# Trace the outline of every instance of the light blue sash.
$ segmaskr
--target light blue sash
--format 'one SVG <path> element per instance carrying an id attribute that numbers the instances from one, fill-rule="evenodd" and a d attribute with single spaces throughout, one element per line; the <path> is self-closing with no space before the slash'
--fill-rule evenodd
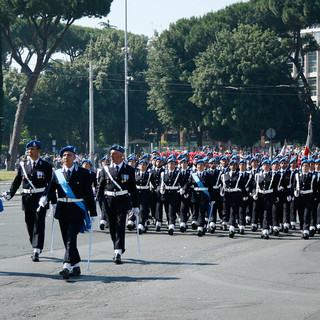
<path id="1" fill-rule="evenodd" d="M 192 176 L 195 181 L 200 188 L 205 188 L 203 184 L 199 178 L 197 174 L 198 173 L 192 173 Z M 208 191 L 209 190 L 202 190 L 202 192 L 204 192 L 208 197 L 210 202 L 210 195 Z"/>
<path id="2" fill-rule="evenodd" d="M 57 169 L 55 172 L 55 174 L 57 178 L 60 185 L 68 198 L 76 199 L 76 198 L 69 184 L 68 184 L 62 171 L 62 169 Z M 91 226 L 90 225 L 90 220 L 88 216 L 86 208 L 83 202 L 81 201 L 77 202 L 72 202 L 75 204 L 83 210 L 84 210 L 85 214 L 84 224 L 83 225 L 80 230 L 81 233 L 84 233 L 86 231 L 90 230 Z"/>

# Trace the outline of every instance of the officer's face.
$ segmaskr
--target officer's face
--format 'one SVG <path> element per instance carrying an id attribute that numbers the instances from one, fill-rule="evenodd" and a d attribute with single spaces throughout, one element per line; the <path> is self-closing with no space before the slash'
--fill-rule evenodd
<path id="1" fill-rule="evenodd" d="M 255 161 L 251 161 L 253 162 L 251 163 L 253 168 L 257 168 L 258 166 L 258 161 L 254 160 Z"/>
<path id="2" fill-rule="evenodd" d="M 311 161 L 309 170 L 312 171 L 314 170 L 315 166 L 316 165 L 312 162 Z"/>
<path id="3" fill-rule="evenodd" d="M 39 159 L 38 158 L 41 152 L 41 149 L 40 148 L 36 146 L 32 146 L 27 149 L 27 153 L 29 157 L 33 160 Z"/>
<path id="4" fill-rule="evenodd" d="M 180 165 L 183 170 L 184 170 L 188 167 L 188 163 L 186 161 L 182 161 L 181 163 L 180 161 Z"/>
<path id="5" fill-rule="evenodd" d="M 63 165 L 64 165 L 68 168 L 72 167 L 72 165 L 73 165 L 76 158 L 75 154 L 73 152 L 69 151 L 65 151 L 62 156 L 62 161 Z"/>
<path id="6" fill-rule="evenodd" d="M 278 171 L 279 167 L 279 162 L 278 164 L 277 162 L 272 165 L 272 170 L 274 171 Z"/>
<path id="7" fill-rule="evenodd" d="M 246 170 L 246 164 L 244 163 L 240 163 L 239 166 L 240 171 L 243 172 Z"/>
<path id="8" fill-rule="evenodd" d="M 129 162 L 128 160 L 128 165 L 134 168 L 136 167 L 136 162 L 134 160 L 130 160 Z"/>
<path id="9" fill-rule="evenodd" d="M 145 172 L 147 168 L 147 164 L 143 162 L 142 163 L 141 162 L 139 166 L 141 171 L 141 172 Z"/>
<path id="10" fill-rule="evenodd" d="M 88 162 L 84 162 L 82 165 L 82 167 L 86 169 L 90 169 L 91 167 L 91 166 Z"/>
<path id="11" fill-rule="evenodd" d="M 316 163 L 315 165 L 315 169 L 316 171 L 320 171 L 320 163 Z"/>
<path id="12" fill-rule="evenodd" d="M 232 163 L 231 165 L 230 163 L 230 167 L 231 171 L 235 171 L 237 167 L 237 164 L 236 163 Z"/>
<path id="13" fill-rule="evenodd" d="M 198 163 L 197 166 L 197 168 L 199 171 L 200 172 L 204 171 L 204 163 Z"/>
<path id="14" fill-rule="evenodd" d="M 302 166 L 302 171 L 303 173 L 307 173 L 308 172 L 310 167 L 308 163 L 304 163 Z"/>
<path id="15" fill-rule="evenodd" d="M 271 166 L 269 165 L 271 164 L 265 164 L 263 165 L 263 169 L 266 173 L 267 172 L 269 171 Z"/>
<path id="16" fill-rule="evenodd" d="M 217 165 L 217 162 L 213 161 L 214 162 L 209 163 L 209 165 L 211 169 L 215 169 Z"/>
<path id="17" fill-rule="evenodd" d="M 287 167 L 287 162 L 286 161 L 282 161 L 280 164 L 280 166 L 283 170 L 284 169 Z"/>
<path id="18" fill-rule="evenodd" d="M 295 161 L 291 163 L 290 166 L 291 169 L 296 169 L 297 167 L 297 161 L 296 163 Z"/>
<path id="19" fill-rule="evenodd" d="M 168 168 L 170 171 L 174 170 L 175 166 L 176 166 L 175 162 L 169 162 L 168 164 Z"/>
<path id="20" fill-rule="evenodd" d="M 111 150 L 110 156 L 111 160 L 115 165 L 116 163 L 116 165 L 121 163 L 123 158 L 123 153 L 119 151 L 115 150 Z"/>

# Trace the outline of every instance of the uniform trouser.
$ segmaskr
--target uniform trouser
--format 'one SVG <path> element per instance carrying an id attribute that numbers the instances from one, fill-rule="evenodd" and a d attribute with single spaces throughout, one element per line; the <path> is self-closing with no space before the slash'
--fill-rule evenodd
<path id="1" fill-rule="evenodd" d="M 290 204 L 287 200 L 286 194 L 282 191 L 280 191 L 279 197 L 279 201 L 274 203 L 272 211 L 272 225 L 275 226 L 279 226 L 281 222 L 282 223 L 290 223 Z"/>
<path id="2" fill-rule="evenodd" d="M 99 201 L 99 205 L 101 212 L 101 220 L 103 220 L 107 221 L 107 216 L 105 208 L 104 201 Z"/>
<path id="3" fill-rule="evenodd" d="M 190 194 L 186 193 L 187 198 L 185 198 L 185 195 L 181 197 L 180 208 L 180 222 L 182 222 L 187 223 L 188 219 L 188 216 L 190 204 Z"/>
<path id="4" fill-rule="evenodd" d="M 304 195 L 300 195 L 297 199 L 297 206 L 298 214 L 300 225 L 300 229 L 303 230 L 309 230 L 310 225 L 310 221 L 314 203 L 313 195 L 311 194 L 308 194 Z"/>
<path id="5" fill-rule="evenodd" d="M 246 216 L 249 216 L 251 219 L 253 215 L 253 203 L 254 201 L 252 197 L 249 197 L 248 202 L 246 213 Z"/>
<path id="6" fill-rule="evenodd" d="M 317 203 L 316 209 L 317 215 L 317 225 L 319 225 L 320 223 L 320 200 L 319 200 L 315 203 Z"/>
<path id="7" fill-rule="evenodd" d="M 107 213 L 109 228 L 110 235 L 113 243 L 114 249 L 121 249 L 123 254 L 125 250 L 125 228 L 127 211 L 113 211 Z"/>
<path id="8" fill-rule="evenodd" d="M 214 203 L 211 209 L 211 212 L 208 213 L 209 222 L 214 222 L 215 224 L 217 220 L 217 216 L 219 213 L 219 217 L 222 221 L 223 198 L 220 196 L 219 191 L 214 189 L 213 195 L 213 199 Z"/>
<path id="9" fill-rule="evenodd" d="M 262 225 L 263 218 L 262 211 L 257 209 L 260 207 L 259 206 L 258 204 L 258 200 L 253 200 L 252 218 L 252 224 L 258 225 L 260 223 L 261 227 Z"/>
<path id="10" fill-rule="evenodd" d="M 320 202 L 317 198 L 315 201 L 314 199 L 314 203 L 313 208 L 311 214 L 310 222 L 310 226 L 316 226 L 318 221 L 318 212 L 319 202 Z"/>
<path id="11" fill-rule="evenodd" d="M 226 216 L 229 217 L 229 225 L 234 226 L 236 225 L 236 220 L 238 219 L 239 215 L 239 210 L 240 202 L 242 197 L 240 192 L 231 192 L 233 193 L 226 192 L 225 195 L 225 206 Z"/>
<path id="12" fill-rule="evenodd" d="M 206 223 L 205 221 L 205 218 L 207 215 L 208 210 L 209 202 L 198 202 L 194 204 L 194 210 L 195 214 L 192 219 L 193 221 L 197 221 L 199 227 L 204 227 Z M 193 219 L 196 218 L 196 220 Z"/>
<path id="13" fill-rule="evenodd" d="M 156 197 L 155 217 L 157 221 L 162 223 L 163 221 L 163 202 L 162 195 L 157 190 L 156 194 L 157 198 Z"/>
<path id="14" fill-rule="evenodd" d="M 42 207 L 38 213 L 36 210 L 26 210 L 25 213 L 25 220 L 29 236 L 29 239 L 31 244 L 33 248 L 37 248 L 41 250 L 43 249 L 45 233 L 45 225 L 46 209 Z"/>
<path id="15" fill-rule="evenodd" d="M 247 200 L 241 200 L 239 208 L 239 225 L 245 226 L 246 222 L 247 210 L 249 203 L 249 199 Z"/>
<path id="16" fill-rule="evenodd" d="M 79 234 L 82 224 L 83 226 L 83 221 L 81 220 L 70 221 L 61 219 L 60 218 L 59 222 L 61 233 L 66 251 L 65 252 L 64 259 L 64 263 L 69 263 L 73 266 L 81 261 L 79 253 L 77 247 L 77 235 Z"/>
<path id="17" fill-rule="evenodd" d="M 144 226 L 149 216 L 150 204 L 150 194 L 142 194 L 140 197 L 140 202 L 139 223 L 142 224 Z"/>
<path id="18" fill-rule="evenodd" d="M 178 191 L 166 191 L 165 199 L 164 202 L 164 206 L 167 217 L 167 220 L 169 224 L 175 224 L 177 212 L 179 195 L 177 192 Z"/>
<path id="19" fill-rule="evenodd" d="M 261 217 L 262 221 L 262 228 L 265 229 L 269 229 L 270 224 L 272 219 L 272 207 L 275 201 L 274 196 L 275 195 L 269 194 L 265 195 L 261 194 L 259 194 L 256 202 L 256 206 L 255 210 L 259 217 Z"/>
<path id="20" fill-rule="evenodd" d="M 150 208 L 151 210 L 151 214 L 153 218 L 156 218 L 156 211 L 157 199 L 157 195 L 155 191 L 152 193 L 151 202 Z"/>
<path id="21" fill-rule="evenodd" d="M 292 201 L 290 203 L 290 222 L 296 222 L 297 214 L 297 203 L 298 201 L 296 197 L 294 197 Z"/>

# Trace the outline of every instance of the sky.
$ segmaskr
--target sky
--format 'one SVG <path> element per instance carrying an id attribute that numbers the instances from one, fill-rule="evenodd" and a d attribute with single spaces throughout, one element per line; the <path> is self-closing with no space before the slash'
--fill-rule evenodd
<path id="1" fill-rule="evenodd" d="M 150 37 L 154 34 L 154 30 L 156 30 L 160 33 L 169 28 L 170 23 L 174 23 L 181 18 L 189 18 L 193 16 L 202 16 L 210 11 L 214 12 L 224 8 L 229 5 L 239 2 L 245 2 L 247 1 L 233 0 L 127 0 L 127 31 L 136 34 L 142 34 Z M 99 23 L 103 22 L 107 23 L 109 19 L 109 24 L 115 26 L 119 29 L 124 30 L 124 24 L 125 0 L 113 0 L 111 6 L 111 10 L 108 16 L 101 19 L 91 18 L 84 18 L 76 21 L 75 24 L 83 26 L 100 28 Z"/>

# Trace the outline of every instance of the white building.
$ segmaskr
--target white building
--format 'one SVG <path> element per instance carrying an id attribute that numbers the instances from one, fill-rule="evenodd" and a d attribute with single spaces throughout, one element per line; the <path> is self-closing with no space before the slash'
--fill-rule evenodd
<path id="1" fill-rule="evenodd" d="M 305 55 L 304 68 L 304 73 L 308 81 L 310 87 L 312 100 L 313 100 L 318 108 L 320 107 L 320 50 L 312 52 Z M 306 29 L 301 30 L 301 34 L 311 33 L 320 45 L 320 25 L 318 24 L 310 27 Z M 295 69 L 294 65 L 292 71 L 294 76 L 297 72 L 296 67 Z"/>

